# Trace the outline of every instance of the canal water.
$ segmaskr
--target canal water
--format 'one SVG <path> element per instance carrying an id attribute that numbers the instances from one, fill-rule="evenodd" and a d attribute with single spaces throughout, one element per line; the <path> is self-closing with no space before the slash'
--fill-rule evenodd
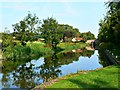
<path id="1" fill-rule="evenodd" d="M 74 50 L 67 52 L 60 52 L 56 54 L 54 52 L 53 55 L 49 56 L 49 55 L 44 57 L 40 57 L 37 59 L 32 59 L 25 62 L 24 63 L 24 59 L 20 61 L 16 60 L 12 61 L 3 61 L 2 71 L 0 73 L 0 81 L 1 79 L 0 85 L 0 89 L 5 88 L 34 88 L 34 87 L 43 83 L 59 77 L 64 76 L 71 73 L 77 73 L 78 71 L 85 70 L 95 70 L 95 69 L 104 67 L 108 65 L 106 61 L 101 57 L 99 52 L 98 51 L 98 50 L 93 51 L 87 50 L 83 50 L 77 49 L 79 50 Z"/>

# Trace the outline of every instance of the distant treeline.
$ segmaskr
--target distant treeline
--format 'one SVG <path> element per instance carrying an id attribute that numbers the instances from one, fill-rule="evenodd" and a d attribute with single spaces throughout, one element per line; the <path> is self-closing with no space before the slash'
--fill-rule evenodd
<path id="1" fill-rule="evenodd" d="M 74 28 L 74 27 L 67 24 L 59 24 L 56 19 L 55 19 L 52 17 L 45 19 L 44 19 L 41 21 L 35 14 L 33 15 L 29 12 L 27 16 L 22 20 L 17 23 L 12 25 L 13 27 L 13 31 L 11 34 L 10 32 L 6 27 L 4 33 L 2 33 L 2 37 L 3 43 L 2 42 L 3 47 L 6 47 L 11 43 L 15 45 L 15 42 L 12 41 L 18 40 L 21 44 L 21 45 L 25 46 L 28 41 L 33 41 L 40 40 L 42 39 L 46 45 L 50 46 L 54 49 L 56 48 L 57 44 L 59 44 L 61 42 L 71 42 L 72 40 L 72 38 L 82 38 L 82 42 L 83 40 L 84 42 L 89 39 L 95 39 L 94 33 L 93 35 L 89 30 L 89 32 L 81 33 L 80 34 L 80 30 L 78 28 Z"/>

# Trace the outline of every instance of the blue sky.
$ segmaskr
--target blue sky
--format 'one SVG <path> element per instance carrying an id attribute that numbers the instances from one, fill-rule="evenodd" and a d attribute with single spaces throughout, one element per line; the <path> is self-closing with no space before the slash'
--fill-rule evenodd
<path id="1" fill-rule="evenodd" d="M 53 17 L 59 22 L 57 23 L 64 24 L 68 24 L 74 27 L 74 28 L 78 28 L 80 31 L 81 32 L 85 32 L 90 31 L 96 35 L 94 36 L 97 36 L 99 27 L 99 24 L 98 26 L 100 19 L 102 19 L 104 16 L 106 11 L 106 7 L 103 1 L 101 2 L 96 2 L 90 1 L 92 2 L 84 1 L 80 2 L 76 1 L 68 1 L 70 0 L 59 2 L 58 0 L 55 2 L 54 0 L 52 1 L 47 1 L 45 0 L 41 2 L 25 2 L 25 0 L 20 2 L 14 2 L 14 0 L 10 2 L 8 2 L 5 0 L 7 2 L 1 2 L 0 5 L 0 32 L 3 32 L 5 27 L 7 27 L 11 32 L 13 31 L 12 26 L 12 24 L 18 23 L 21 19 L 22 20 L 28 13 L 29 10 L 32 14 L 36 14 L 39 18 L 41 20 L 46 19 L 48 17 Z"/>

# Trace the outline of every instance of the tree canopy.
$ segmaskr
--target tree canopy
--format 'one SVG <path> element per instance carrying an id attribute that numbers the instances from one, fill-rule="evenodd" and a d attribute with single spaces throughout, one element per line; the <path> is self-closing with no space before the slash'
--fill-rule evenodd
<path id="1" fill-rule="evenodd" d="M 27 13 L 29 14 L 22 20 L 20 22 L 13 25 L 14 33 L 13 33 L 16 38 L 16 39 L 21 41 L 22 45 L 25 45 L 26 43 L 26 42 L 35 40 L 37 38 L 35 36 L 38 32 L 38 28 L 40 24 L 40 20 L 39 19 L 35 14 L 33 17 L 31 13 Z"/>
<path id="2" fill-rule="evenodd" d="M 69 38 L 79 37 L 80 35 L 79 29 L 75 28 L 72 28 L 74 27 L 67 24 L 59 24 L 59 27 L 58 28 L 61 35 L 61 39 L 63 39 L 63 41 L 67 41 L 64 39 Z"/>
<path id="3" fill-rule="evenodd" d="M 42 25 L 41 29 L 40 27 L 41 31 L 41 33 L 42 37 L 46 40 L 44 40 L 47 45 L 52 46 L 53 49 L 55 49 L 57 44 L 60 42 L 60 36 L 58 26 L 58 22 L 54 19 L 52 17 L 50 18 L 44 19 Z"/>
<path id="4" fill-rule="evenodd" d="M 101 20 L 99 24 L 100 26 L 99 31 L 98 38 L 100 41 L 101 42 L 111 42 L 119 46 L 120 45 L 119 41 L 120 43 L 120 0 L 116 0 L 116 2 L 114 2 L 114 0 L 110 2 L 108 2 L 106 3 L 108 10 L 106 14 L 106 15 L 103 20 Z"/>
<path id="5" fill-rule="evenodd" d="M 29 12 L 27 16 L 22 20 L 17 23 L 12 25 L 13 27 L 14 32 L 12 33 L 8 32 L 10 31 L 5 31 L 7 32 L 6 34 L 4 33 L 3 39 L 5 39 L 6 37 L 6 40 L 4 40 L 4 44 L 2 45 L 7 46 L 9 41 L 10 42 L 11 42 L 9 39 L 7 42 L 7 35 L 10 35 L 12 41 L 14 42 L 13 39 L 17 40 L 21 42 L 21 45 L 25 46 L 28 41 L 34 41 L 38 39 L 39 38 L 43 38 L 45 43 L 47 43 L 45 44 L 52 47 L 52 49 L 55 49 L 58 43 L 59 45 L 60 41 L 67 42 L 71 42 L 72 40 L 72 38 L 78 37 L 82 37 L 86 40 L 95 38 L 93 34 L 91 32 L 81 33 L 80 32 L 78 28 L 74 28 L 74 27 L 67 24 L 59 24 L 56 19 L 55 19 L 52 17 L 49 18 L 49 16 L 47 19 L 43 19 L 43 21 L 39 20 L 39 19 L 35 14 L 33 15 Z"/>
<path id="6" fill-rule="evenodd" d="M 81 37 L 84 38 L 85 42 L 87 40 L 95 39 L 94 33 L 93 35 L 90 31 L 87 31 L 89 32 L 81 33 Z"/>

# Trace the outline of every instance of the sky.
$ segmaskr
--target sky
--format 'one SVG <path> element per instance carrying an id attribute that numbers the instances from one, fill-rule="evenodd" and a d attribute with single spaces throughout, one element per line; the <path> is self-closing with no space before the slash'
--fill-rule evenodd
<path id="1" fill-rule="evenodd" d="M 3 32 L 5 29 L 6 26 L 12 33 L 13 29 L 12 25 L 17 23 L 21 20 L 23 20 L 25 16 L 27 16 L 29 10 L 31 14 L 36 14 L 36 16 L 38 16 L 40 20 L 47 19 L 45 18 L 51 17 L 55 18 L 58 22 L 60 24 L 67 24 L 73 26 L 74 28 L 78 28 L 80 32 L 86 32 L 91 31 L 97 37 L 99 26 L 99 21 L 104 18 L 106 12 L 106 8 L 105 4 L 106 0 L 96 0 L 98 1 L 92 0 L 38 0 L 21 0 L 17 1 L 13 0 L 0 0 L 0 32 Z"/>

